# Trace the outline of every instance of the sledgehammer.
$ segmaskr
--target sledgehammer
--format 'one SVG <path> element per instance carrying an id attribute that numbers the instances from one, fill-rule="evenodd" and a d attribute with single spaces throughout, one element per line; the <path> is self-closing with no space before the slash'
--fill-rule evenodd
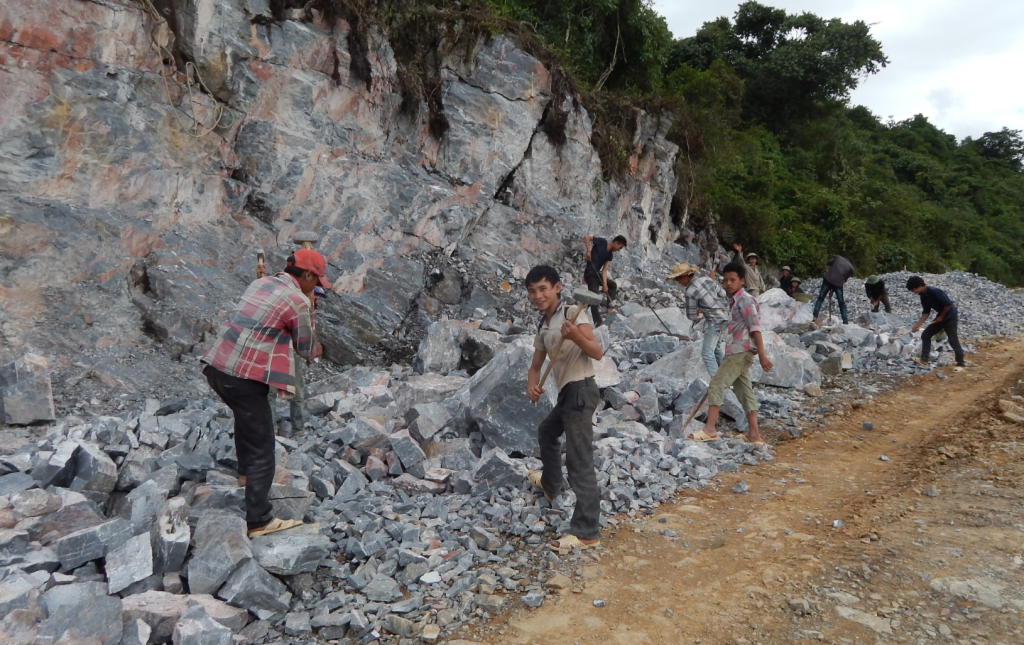
<path id="1" fill-rule="evenodd" d="M 588 291 L 578 290 L 573 293 L 573 299 L 577 303 L 576 310 L 572 315 L 570 321 L 574 323 L 586 306 L 598 306 L 604 302 L 604 298 L 602 295 Z M 548 364 L 539 382 L 538 387 L 542 389 L 545 382 L 553 366 L 554 360 L 559 356 L 561 348 L 565 341 L 563 336 L 559 341 L 554 350 L 548 356 L 549 359 Z"/>

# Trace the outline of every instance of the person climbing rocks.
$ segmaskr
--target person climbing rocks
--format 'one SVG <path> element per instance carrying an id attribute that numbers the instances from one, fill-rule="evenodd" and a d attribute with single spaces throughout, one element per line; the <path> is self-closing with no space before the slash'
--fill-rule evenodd
<path id="1" fill-rule="evenodd" d="M 330 290 L 330 283 L 325 277 L 326 262 L 316 250 L 299 249 L 289 258 L 284 272 L 254 280 L 244 293 L 236 310 L 224 323 L 213 346 L 200 360 L 207 365 L 203 371 L 211 388 L 234 413 L 234 438 L 240 474 L 239 485 L 245 486 L 245 511 L 249 537 L 263 535 L 300 525 L 302 521 L 273 518 L 270 493 L 275 471 L 275 433 L 268 395 L 269 388 L 276 388 L 281 394 L 292 395 L 295 391 L 292 347 L 298 356 L 305 359 L 314 358 L 315 344 L 310 315 L 310 296 L 317 286 Z"/>
<path id="2" fill-rule="evenodd" d="M 892 313 L 890 302 L 886 286 L 884 280 L 875 275 L 868 277 L 865 283 L 865 291 L 868 298 L 872 305 L 872 312 L 879 313 L 880 306 L 884 305 L 885 313 Z"/>
<path id="3" fill-rule="evenodd" d="M 760 445 L 764 443 L 759 433 L 757 413 L 758 409 L 751 382 L 749 370 L 756 355 L 763 370 L 768 373 L 774 366 L 765 353 L 761 331 L 758 302 L 744 290 L 746 267 L 738 263 L 731 263 L 722 269 L 723 286 L 727 295 L 730 317 L 726 331 L 725 358 L 709 384 L 707 400 L 709 407 L 704 428 L 693 433 L 690 439 L 700 442 L 714 441 L 719 438 L 715 428 L 727 387 L 732 387 L 747 417 L 749 441 Z"/>
<path id="4" fill-rule="evenodd" d="M 610 243 L 605 238 L 586 235 L 584 239 L 587 262 L 584 271 L 584 280 L 589 290 L 593 292 L 606 294 L 606 313 L 612 313 L 611 303 L 617 298 L 617 283 L 613 280 L 609 280 L 607 276 L 610 263 L 614 258 L 615 253 L 625 248 L 628 244 L 627 239 L 621 235 L 614 237 Z M 603 322 L 599 306 L 595 305 L 590 308 L 595 328 L 601 326 Z"/>
<path id="5" fill-rule="evenodd" d="M 746 275 L 744 291 L 755 298 L 765 291 L 765 282 L 758 266 L 758 257 L 756 253 L 747 253 L 745 257 L 742 257 L 743 247 L 739 243 L 732 245 L 735 251 L 734 256 L 734 262 L 740 263 L 741 259 L 746 262 Z"/>
<path id="6" fill-rule="evenodd" d="M 792 297 L 793 293 L 791 267 L 787 266 L 783 266 L 781 269 L 781 275 L 779 279 L 779 287 L 788 295 Z"/>
<path id="7" fill-rule="evenodd" d="M 932 338 L 941 331 L 945 331 L 949 343 L 954 352 L 957 368 L 963 368 L 967 366 L 964 360 L 964 354 L 958 338 L 958 311 L 955 305 L 944 291 L 936 287 L 928 287 L 920 276 L 912 276 L 907 281 L 906 288 L 919 295 L 923 311 L 922 316 L 912 328 L 912 332 L 917 332 L 933 311 L 937 312 L 935 319 L 927 326 L 922 334 L 922 349 L 920 359 L 913 359 L 916 363 L 925 366 L 929 363 Z"/>
<path id="8" fill-rule="evenodd" d="M 593 415 L 601 399 L 595 380 L 594 360 L 602 359 L 603 351 L 595 337 L 585 307 L 573 323 L 575 309 L 560 300 L 562 284 L 556 270 L 549 266 L 535 266 L 524 278 L 529 300 L 542 314 L 534 341 L 534 356 L 528 372 L 527 396 L 535 404 L 545 392 L 539 383 L 542 365 L 549 356 L 552 363 L 550 369 L 558 388 L 557 403 L 540 425 L 537 432 L 543 471 L 529 471 L 527 480 L 542 491 L 548 500 L 552 500 L 562 492 L 565 482 L 562 473 L 560 437 L 565 436 L 565 463 L 568 474 L 568 482 L 577 497 L 568 534 L 549 544 L 552 550 L 564 555 L 577 548 L 583 550 L 597 547 L 600 543 L 600 496 L 593 456 Z M 551 355 L 558 347 L 564 337 L 564 341 L 556 355 Z"/>
<path id="9" fill-rule="evenodd" d="M 854 268 L 851 262 L 843 256 L 835 255 L 826 262 L 826 270 L 813 311 L 813 316 L 816 320 L 820 313 L 821 307 L 829 293 L 834 293 L 839 309 L 843 324 L 849 324 L 848 315 L 844 297 L 844 285 L 854 273 Z"/>
<path id="10" fill-rule="evenodd" d="M 705 326 L 701 354 L 709 375 L 714 376 L 725 357 L 719 343 L 721 332 L 729 319 L 728 307 L 724 289 L 710 278 L 698 275 L 699 268 L 685 263 L 677 263 L 666 280 L 673 280 L 685 288 L 686 316 L 695 323 L 701 316 L 705 321 Z"/>

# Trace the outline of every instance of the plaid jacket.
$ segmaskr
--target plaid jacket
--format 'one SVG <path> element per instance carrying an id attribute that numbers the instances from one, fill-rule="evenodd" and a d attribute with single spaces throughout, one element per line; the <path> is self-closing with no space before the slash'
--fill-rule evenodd
<path id="1" fill-rule="evenodd" d="M 716 324 L 727 321 L 729 317 L 726 301 L 726 295 L 722 287 L 706 276 L 695 276 L 685 290 L 686 302 L 686 315 L 692 321 L 697 321 L 698 309 L 703 311 L 705 316 L 709 322 Z"/>
<path id="2" fill-rule="evenodd" d="M 309 299 L 303 294 L 294 278 L 285 272 L 255 280 L 248 286 L 236 311 L 224 324 L 213 347 L 202 357 L 202 361 L 223 372 L 242 378 L 263 382 L 289 393 L 295 393 L 291 345 L 301 357 L 308 359 L 314 343 L 311 326 Z"/>
<path id="3" fill-rule="evenodd" d="M 753 332 L 760 332 L 759 304 L 756 299 L 741 288 L 734 294 L 728 297 L 730 316 L 730 320 L 727 328 L 725 354 L 728 355 L 747 352 L 756 352 L 757 349 L 750 336 Z"/>

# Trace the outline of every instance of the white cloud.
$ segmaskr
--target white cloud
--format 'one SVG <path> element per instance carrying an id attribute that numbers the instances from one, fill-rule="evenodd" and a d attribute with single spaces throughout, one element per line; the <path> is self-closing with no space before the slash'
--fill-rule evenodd
<path id="1" fill-rule="evenodd" d="M 872 26 L 872 34 L 881 42 L 890 64 L 878 74 L 865 79 L 852 95 L 852 103 L 865 105 L 880 117 L 902 120 L 922 112 L 935 124 L 960 138 L 1008 127 L 1024 131 L 1024 85 L 1020 68 L 1024 57 L 1024 3 L 1001 0 L 845 0 L 762 0 L 763 4 L 782 8 L 791 13 L 811 12 L 824 18 L 838 17 L 848 22 L 862 20 Z M 666 19 L 676 38 L 694 34 L 704 22 L 724 15 L 732 17 L 740 3 L 735 0 L 712 0 L 702 3 L 656 0 L 653 5 Z"/>

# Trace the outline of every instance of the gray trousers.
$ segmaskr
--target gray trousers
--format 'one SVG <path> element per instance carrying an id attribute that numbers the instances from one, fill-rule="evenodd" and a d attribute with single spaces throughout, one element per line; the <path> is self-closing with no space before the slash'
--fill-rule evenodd
<path id="1" fill-rule="evenodd" d="M 593 416 L 600 399 L 599 390 L 593 378 L 567 383 L 559 392 L 556 405 L 538 428 L 538 439 L 543 465 L 542 486 L 546 494 L 553 498 L 563 491 L 565 484 L 562 472 L 562 463 L 559 438 L 565 434 L 566 468 L 568 472 L 568 482 L 575 494 L 577 499 L 570 526 L 570 533 L 583 540 L 599 539 L 600 535 L 600 498 L 593 456 Z"/>

